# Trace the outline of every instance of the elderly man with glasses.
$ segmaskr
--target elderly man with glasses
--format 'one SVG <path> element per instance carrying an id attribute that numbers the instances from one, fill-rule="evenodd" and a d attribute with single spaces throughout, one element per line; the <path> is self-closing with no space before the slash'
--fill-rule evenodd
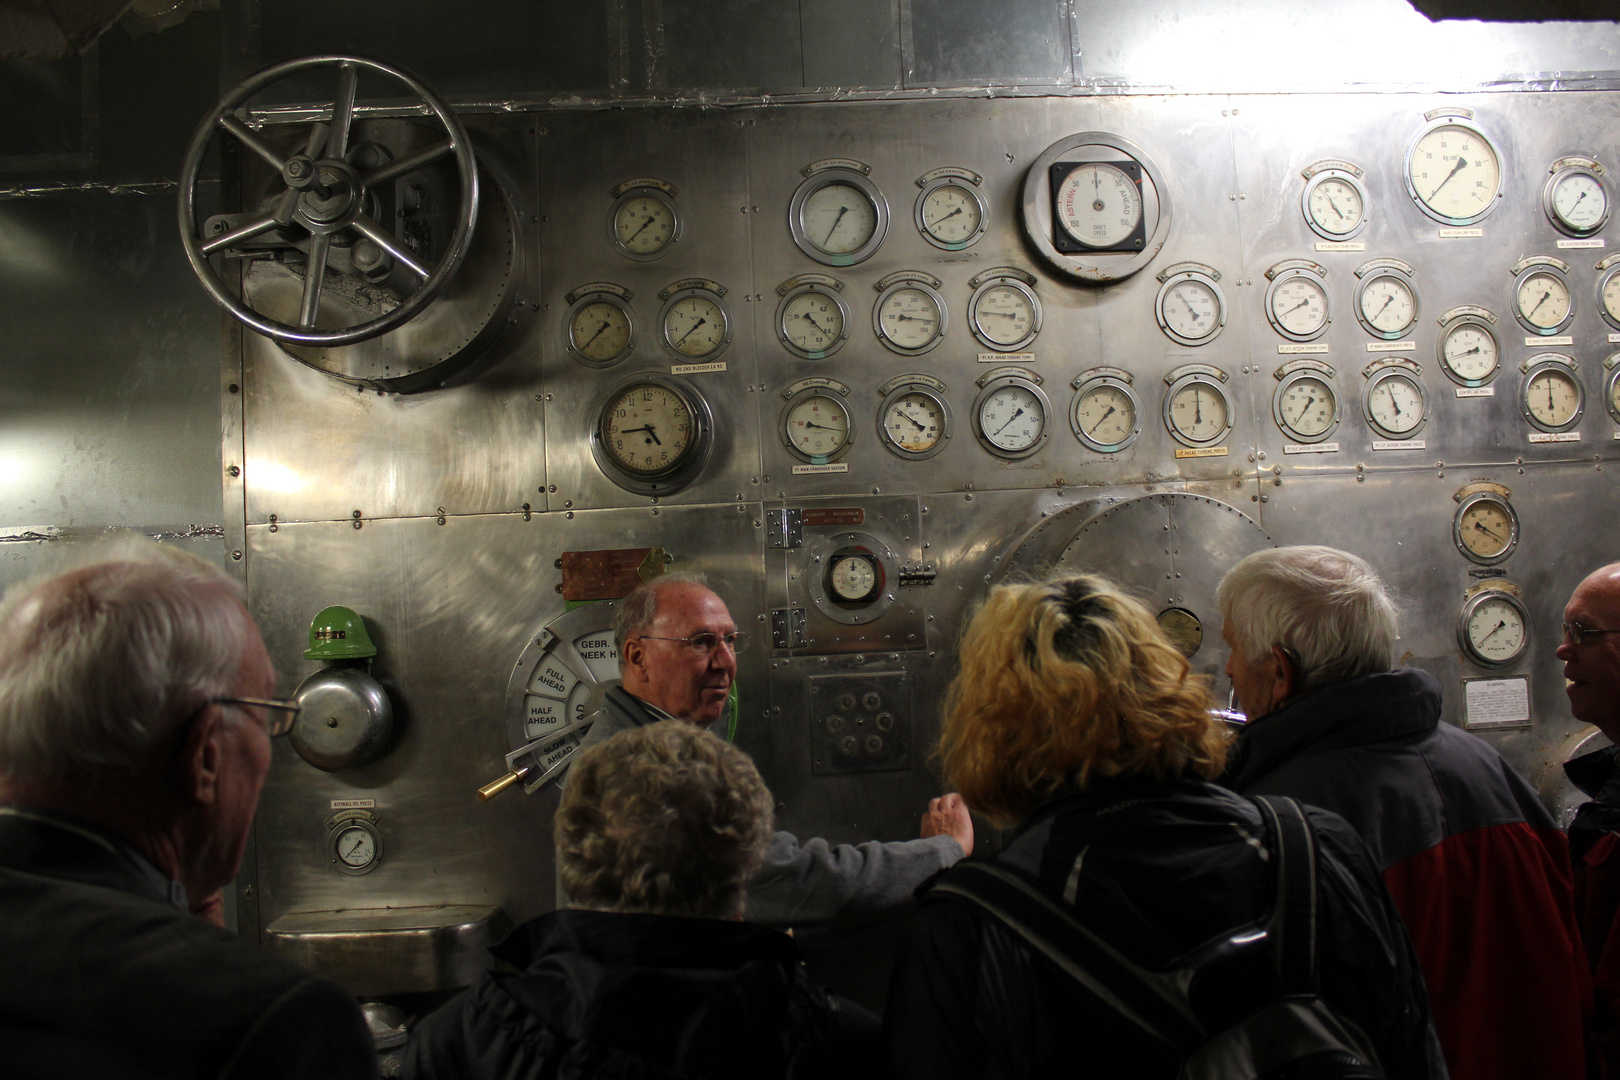
<path id="1" fill-rule="evenodd" d="M 1593 978 L 1596 1004 L 1593 1022 L 1593 1050 L 1604 1060 L 1610 1077 L 1620 1075 L 1620 916 L 1620 750 L 1613 744 L 1570 761 L 1564 767 L 1572 783 L 1593 800 L 1581 805 L 1568 830 L 1575 875 L 1577 915 Z M 1614 744 L 1620 744 L 1620 562 L 1593 571 L 1576 587 L 1564 610 L 1561 643 L 1555 654 L 1563 663 L 1566 691 L 1574 718 L 1594 726 Z"/>
<path id="2" fill-rule="evenodd" d="M 242 857 L 271 756 L 270 739 L 289 730 L 298 706 L 272 697 L 275 671 L 236 585 L 218 569 L 182 553 L 150 545 L 11 593 L 0 612 L 0 958 L 0 1076 L 46 1076 L 336 1078 L 376 1076 L 373 1043 L 354 1001 L 340 988 L 225 931 L 221 898 Z"/>
<path id="3" fill-rule="evenodd" d="M 605 741 L 615 734 L 662 720 L 679 719 L 707 729 L 724 715 L 737 668 L 737 654 L 747 646 L 746 633 L 738 630 L 723 600 L 694 575 L 662 575 L 636 588 L 621 601 L 614 628 L 622 683 L 608 688 L 580 750 Z M 932 799 L 917 840 L 834 846 L 819 838 L 803 841 L 785 831 L 774 832 L 761 869 L 747 887 L 747 920 L 778 927 L 823 925 L 843 915 L 873 915 L 898 908 L 910 901 L 916 886 L 973 851 L 973 826 L 966 807 L 956 794 Z"/>

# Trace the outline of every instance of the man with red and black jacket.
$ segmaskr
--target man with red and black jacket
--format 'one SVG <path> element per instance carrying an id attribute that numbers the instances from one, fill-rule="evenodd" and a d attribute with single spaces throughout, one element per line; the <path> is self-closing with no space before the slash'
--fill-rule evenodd
<path id="1" fill-rule="evenodd" d="M 1437 1031 L 1454 1079 L 1509 1080 L 1530 1076 L 1576 1080 L 1585 1076 L 1582 1021 L 1590 1006 L 1590 985 L 1575 919 L 1568 844 L 1533 789 L 1486 742 L 1441 721 L 1441 686 L 1427 671 L 1392 668 L 1397 626 L 1396 609 L 1372 567 L 1354 555 L 1324 547 L 1287 547 L 1262 551 L 1243 560 L 1225 576 L 1218 593 L 1234 691 L 1250 721 L 1241 733 L 1223 782 L 1242 794 L 1288 795 L 1342 816 L 1362 835 L 1402 915 L 1422 966 Z"/>

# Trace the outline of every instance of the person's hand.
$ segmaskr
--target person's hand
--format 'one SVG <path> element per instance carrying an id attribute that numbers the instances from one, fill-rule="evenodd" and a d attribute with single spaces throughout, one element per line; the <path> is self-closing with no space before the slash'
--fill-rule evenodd
<path id="1" fill-rule="evenodd" d="M 943 834 L 950 836 L 958 842 L 966 855 L 971 855 L 974 847 L 974 831 L 968 808 L 959 794 L 953 792 L 931 800 L 927 811 L 921 818 L 920 835 L 924 839 Z"/>

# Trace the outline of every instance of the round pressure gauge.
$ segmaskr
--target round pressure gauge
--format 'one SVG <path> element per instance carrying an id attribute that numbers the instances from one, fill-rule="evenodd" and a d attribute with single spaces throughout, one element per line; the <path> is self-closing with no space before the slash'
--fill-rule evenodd
<path id="1" fill-rule="evenodd" d="M 1318 275 L 1308 270 L 1296 268 L 1281 272 L 1272 281 L 1266 293 L 1266 309 L 1268 319 L 1279 334 L 1294 341 L 1308 341 L 1320 336 L 1330 323 L 1328 298 L 1325 285 Z"/>
<path id="2" fill-rule="evenodd" d="M 1416 432 L 1424 422 L 1428 409 L 1427 395 L 1422 385 L 1414 375 L 1401 369 L 1387 369 L 1373 376 L 1368 382 L 1364 391 L 1363 406 L 1364 418 L 1374 430 L 1390 439 L 1404 439 Z"/>
<path id="3" fill-rule="evenodd" d="M 1143 214 L 1141 194 L 1132 163 L 1092 161 L 1071 165 L 1060 178 L 1054 177 L 1054 200 L 1057 222 L 1062 238 L 1082 249 L 1116 250 L 1126 246 L 1140 248 Z"/>
<path id="4" fill-rule="evenodd" d="M 1020 459 L 1033 455 L 1043 447 L 1049 437 L 1050 404 L 1045 394 L 1032 379 L 1016 375 L 1007 375 L 988 381 L 973 405 L 973 419 L 976 436 L 991 453 L 1007 459 Z"/>
<path id="5" fill-rule="evenodd" d="M 821 284 L 812 283 L 797 286 L 784 295 L 778 307 L 776 318 L 778 339 L 787 350 L 805 359 L 821 360 L 837 352 L 848 339 L 849 310 L 842 297 L 835 291 Z"/>
<path id="6" fill-rule="evenodd" d="M 1528 640 L 1529 614 L 1520 599 L 1505 591 L 1488 589 L 1474 595 L 1465 602 L 1459 616 L 1458 639 L 1464 651 L 1475 663 L 1489 667 L 1499 667 L 1512 663 L 1524 653 Z"/>
<path id="7" fill-rule="evenodd" d="M 795 243 L 809 257 L 826 265 L 847 266 L 862 262 L 876 252 L 886 234 L 889 218 L 887 202 L 878 187 L 858 170 L 831 168 L 815 172 L 798 187 L 789 205 L 789 228 Z"/>
<path id="8" fill-rule="evenodd" d="M 1445 326 L 1438 341 L 1439 365 L 1452 380 L 1464 386 L 1480 386 L 1492 380 L 1498 371 L 1500 356 L 1499 344 L 1488 320 L 1472 315 L 1464 315 L 1449 321 Z"/>
<path id="9" fill-rule="evenodd" d="M 1280 429 L 1291 439 L 1299 443 L 1316 443 L 1328 438 L 1340 422 L 1339 404 L 1336 393 L 1323 374 L 1309 369 L 1293 372 L 1280 381 L 1273 395 L 1273 416 Z"/>
<path id="10" fill-rule="evenodd" d="M 622 255 L 638 261 L 650 261 L 663 257 L 680 237 L 682 222 L 674 201 L 664 192 L 655 188 L 635 188 L 625 193 L 615 202 L 609 215 L 608 226 L 611 242 Z"/>
<path id="11" fill-rule="evenodd" d="M 917 279 L 904 279 L 891 285 L 881 293 L 873 308 L 873 328 L 880 341 L 890 350 L 905 355 L 918 355 L 932 350 L 945 335 L 948 323 L 947 307 L 943 298 L 934 288 Z"/>
<path id="12" fill-rule="evenodd" d="M 1448 226 L 1468 226 L 1482 219 L 1493 210 L 1503 190 L 1501 159 L 1496 147 L 1483 130 L 1470 121 L 1454 117 L 1442 117 L 1424 126 L 1415 136 L 1406 154 L 1405 177 L 1409 193 L 1424 214 Z"/>
<path id="13" fill-rule="evenodd" d="M 1610 326 L 1620 330 L 1620 264 L 1609 268 L 1599 279 L 1597 285 L 1598 304 L 1601 315 Z"/>
<path id="14" fill-rule="evenodd" d="M 1585 166 L 1571 166 L 1559 170 L 1550 177 L 1543 190 L 1542 203 L 1544 211 L 1554 226 L 1569 235 L 1580 237 L 1592 235 L 1604 227 L 1610 212 L 1609 197 L 1605 186 L 1595 171 Z"/>
<path id="15" fill-rule="evenodd" d="M 1128 383 L 1116 377 L 1101 376 L 1085 381 L 1077 390 L 1070 412 L 1071 425 L 1077 438 L 1091 450 L 1102 453 L 1114 453 L 1124 450 L 1134 442 L 1142 430 L 1142 409 L 1138 398 Z"/>
<path id="16" fill-rule="evenodd" d="M 635 321 L 629 306 L 620 296 L 605 292 L 593 292 L 580 297 L 570 308 L 566 319 L 567 351 L 576 359 L 591 366 L 604 367 L 616 363 L 630 353 L 635 344 Z"/>
<path id="17" fill-rule="evenodd" d="M 730 315 L 718 295 L 706 289 L 692 288 L 674 292 L 666 302 L 659 316 L 660 343 L 679 361 L 710 361 L 722 354 L 732 339 L 733 329 Z"/>
<path id="18" fill-rule="evenodd" d="M 919 383 L 909 383 L 893 388 L 883 400 L 878 411 L 878 430 L 883 445 L 893 453 L 905 460 L 923 460 L 934 456 L 944 448 L 950 436 L 950 411 L 944 396 L 931 386 Z"/>
<path id="19" fill-rule="evenodd" d="M 1472 561 L 1485 565 L 1498 564 L 1510 555 L 1519 541 L 1520 527 L 1516 512 L 1506 498 L 1493 492 L 1479 491 L 1467 496 L 1461 501 L 1454 517 L 1453 538 L 1459 552 Z"/>
<path id="20" fill-rule="evenodd" d="M 880 561 L 867 551 L 845 549 L 834 553 L 829 561 L 827 592 L 836 604 L 866 604 L 880 594 L 884 585 L 884 572 Z"/>
<path id="21" fill-rule="evenodd" d="M 1620 425 L 1620 362 L 1612 366 L 1606 379 L 1604 394 L 1606 407 L 1611 417 L 1616 423 Z M 1611 357 L 1609 361 L 1614 361 L 1617 357 Z"/>
<path id="22" fill-rule="evenodd" d="M 1177 273 L 1167 278 L 1159 290 L 1155 302 L 1156 318 L 1164 333 L 1177 343 L 1188 346 L 1203 345 L 1213 340 L 1224 327 L 1227 315 L 1224 295 L 1212 277 L 1204 272 L 1190 270 Z"/>
<path id="23" fill-rule="evenodd" d="M 1327 169 L 1317 173 L 1306 183 L 1302 196 L 1302 207 L 1307 223 L 1314 232 L 1330 241 L 1348 240 L 1362 232 L 1367 223 L 1367 194 L 1359 179 L 1349 172 L 1335 169 Z"/>
<path id="24" fill-rule="evenodd" d="M 917 228 L 925 240 L 936 247 L 950 251 L 962 250 L 975 244 L 984 234 L 988 218 L 988 206 L 976 186 L 955 177 L 942 177 L 925 184 L 916 201 L 914 215 Z"/>
<path id="25" fill-rule="evenodd" d="M 329 831 L 327 846 L 332 867 L 342 873 L 355 876 L 369 873 L 378 866 L 382 853 L 382 842 L 380 834 L 370 820 L 352 818 L 340 822 Z"/>
<path id="26" fill-rule="evenodd" d="M 712 415 L 706 401 L 687 381 L 671 376 L 644 373 L 618 382 L 603 399 L 591 436 L 591 449 L 598 463 L 616 484 L 638 494 L 657 495 L 672 493 L 691 481 L 706 462 L 712 443 Z"/>
<path id="27" fill-rule="evenodd" d="M 1574 313 L 1570 292 L 1562 274 L 1553 269 L 1536 269 L 1522 273 L 1515 284 L 1515 316 L 1530 333 L 1544 336 L 1555 334 L 1569 325 Z"/>
<path id="28" fill-rule="evenodd" d="M 968 308 L 969 325 L 975 337 L 991 350 L 1014 351 L 1023 348 L 1033 341 L 1041 328 L 1042 312 L 1040 302 L 1033 289 L 1022 281 L 1012 277 L 998 277 L 981 284 L 970 297 Z"/>
<path id="29" fill-rule="evenodd" d="M 1520 401 L 1522 414 L 1531 425 L 1545 432 L 1560 432 L 1572 429 L 1579 423 L 1584 410 L 1584 390 L 1567 357 L 1556 354 L 1543 354 L 1529 360 L 1523 382 Z"/>
<path id="30" fill-rule="evenodd" d="M 851 445 L 850 414 L 837 392 L 821 388 L 813 388 L 799 393 L 789 400 L 782 413 L 782 437 L 788 448 L 795 456 L 814 464 L 825 464 L 842 456 Z"/>
<path id="31" fill-rule="evenodd" d="M 1190 374 L 1179 379 L 1169 387 L 1164 400 L 1164 421 L 1173 437 L 1190 447 L 1204 447 L 1219 443 L 1231 430 L 1234 410 L 1226 390 L 1218 380 L 1205 374 Z"/>
<path id="32" fill-rule="evenodd" d="M 1408 333 L 1416 322 L 1418 315 L 1418 301 L 1415 287 L 1410 277 L 1394 268 L 1370 272 L 1358 285 L 1355 300 L 1357 318 L 1370 335 L 1387 340 L 1396 340 Z"/>

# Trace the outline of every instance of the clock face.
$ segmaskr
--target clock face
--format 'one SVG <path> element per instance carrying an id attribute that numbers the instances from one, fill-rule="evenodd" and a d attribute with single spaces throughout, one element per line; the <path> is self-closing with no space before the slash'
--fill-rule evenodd
<path id="1" fill-rule="evenodd" d="M 692 445 L 694 427 L 691 409 L 680 394 L 665 385 L 647 383 L 628 387 L 609 402 L 600 421 L 601 443 L 612 462 L 630 474 L 649 476 L 670 472 L 681 464 Z"/>

